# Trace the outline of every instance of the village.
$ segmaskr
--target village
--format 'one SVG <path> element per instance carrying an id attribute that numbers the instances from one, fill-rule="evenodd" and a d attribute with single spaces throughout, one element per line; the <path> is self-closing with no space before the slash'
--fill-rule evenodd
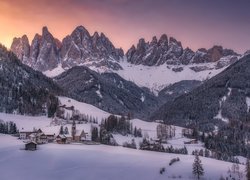
<path id="1" fill-rule="evenodd" d="M 21 129 L 18 136 L 20 140 L 22 140 L 25 144 L 25 150 L 37 150 L 38 145 L 50 143 L 65 144 L 86 144 L 91 145 L 95 144 L 100 144 L 100 140 L 93 139 L 92 134 L 93 136 L 94 130 L 99 130 L 101 125 L 95 121 L 87 122 L 88 121 L 68 120 L 63 123 L 56 117 L 50 122 L 50 127 L 41 129 L 41 128 L 37 129 L 35 128 L 31 131 L 26 131 L 28 130 Z M 176 127 L 174 126 L 164 124 L 160 121 L 156 121 L 157 125 L 155 131 L 157 135 L 153 137 L 149 135 L 146 129 L 142 130 L 139 128 L 137 131 L 135 126 L 132 131 L 135 139 L 137 136 L 142 139 L 147 139 L 151 146 L 153 146 L 157 143 L 158 144 L 163 144 L 167 145 L 169 140 L 176 138 Z M 185 137 L 192 136 L 194 130 L 190 129 L 184 128 L 181 131 L 181 137 Z M 189 139 L 186 141 L 184 141 L 184 144 L 198 144 L 198 141 L 195 139 Z M 98 133 L 96 136 L 99 137 Z M 57 125 L 62 124 L 64 125 Z"/>
<path id="2" fill-rule="evenodd" d="M 77 128 L 77 126 L 75 120 L 73 120 L 71 126 L 72 127 L 68 129 L 69 125 L 65 126 L 60 126 L 60 129 L 58 133 L 49 131 L 51 132 L 44 131 L 40 129 L 35 129 L 35 127 L 32 131 L 28 131 L 22 130 L 19 133 L 19 139 L 24 141 L 25 143 L 26 141 L 25 148 L 27 150 L 36 150 L 37 146 L 38 145 L 50 143 L 66 144 L 75 143 L 79 143 L 90 142 L 91 140 L 91 136 L 89 132 L 85 132 L 83 128 Z"/>
<path id="3" fill-rule="evenodd" d="M 62 102 L 53 117 L 45 119 L 43 122 L 31 125 L 29 121 L 34 119 L 32 118 L 26 123 L 22 123 L 17 119 L 12 119 L 12 121 L 0 121 L 0 133 L 15 135 L 20 140 L 24 142 L 26 150 L 37 150 L 39 145 L 51 143 L 56 144 L 83 144 L 94 145 L 103 144 L 145 150 L 151 150 L 158 151 L 157 147 L 162 147 L 167 148 L 171 146 L 178 149 L 183 149 L 185 145 L 192 144 L 200 144 L 194 136 L 194 129 L 183 128 L 166 124 L 161 120 L 157 120 L 153 122 L 147 122 L 137 119 L 133 119 L 130 114 L 125 116 L 121 115 L 114 115 L 98 110 L 95 117 L 89 113 L 93 107 L 87 106 L 85 104 L 76 102 L 69 98 L 61 98 Z M 148 143 L 145 145 L 140 145 L 144 142 Z"/>

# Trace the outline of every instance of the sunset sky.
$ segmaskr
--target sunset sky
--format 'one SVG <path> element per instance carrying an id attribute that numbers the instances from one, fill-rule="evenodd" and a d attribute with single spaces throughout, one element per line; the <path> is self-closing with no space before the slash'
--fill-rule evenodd
<path id="1" fill-rule="evenodd" d="M 54 36 L 60 39 L 71 33 L 77 25 L 84 25 L 93 35 L 94 31 L 104 32 L 117 47 L 121 47 L 126 51 L 132 44 L 136 44 L 139 38 L 143 37 L 147 40 L 151 40 L 152 36 L 159 36 L 164 33 L 174 37 L 182 42 L 184 47 L 188 46 L 194 50 L 201 47 L 208 48 L 216 44 L 233 49 L 240 53 L 250 49 L 250 0 L 0 0 L 0 42 L 9 47 L 14 37 L 19 37 L 26 33 L 31 41 L 36 33 L 41 33 L 42 27 L 46 25 Z"/>

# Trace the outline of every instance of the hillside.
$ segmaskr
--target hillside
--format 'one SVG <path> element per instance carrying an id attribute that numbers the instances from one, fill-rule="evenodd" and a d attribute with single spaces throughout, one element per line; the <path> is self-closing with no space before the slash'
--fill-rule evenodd
<path id="1" fill-rule="evenodd" d="M 136 117 L 148 117 L 151 111 L 155 110 L 158 106 L 158 99 L 152 94 L 147 90 L 142 89 L 135 84 L 129 81 L 125 80 L 118 75 L 114 73 L 104 73 L 100 74 L 93 71 L 86 67 L 82 66 L 78 66 L 72 68 L 58 76 L 54 78 L 55 80 L 64 90 L 68 92 L 71 97 L 79 101 L 91 104 L 105 111 L 116 114 L 122 114 L 127 115 L 128 113 L 132 114 Z"/>
<path id="2" fill-rule="evenodd" d="M 21 63 L 14 54 L 8 51 L 2 46 L 0 46 L 0 108 L 0 112 L 12 113 L 25 114 L 30 114 L 34 115 L 43 114 L 52 115 L 55 111 L 57 104 L 57 99 L 55 95 L 65 94 L 64 93 L 59 86 L 55 84 L 52 80 L 42 74 L 41 72 L 35 71 L 31 68 Z"/>
<path id="3" fill-rule="evenodd" d="M 181 125 L 186 125 L 194 123 L 201 125 L 219 125 L 222 123 L 227 123 L 231 120 L 241 121 L 244 122 L 248 122 L 249 112 L 249 101 L 250 93 L 249 95 L 250 79 L 250 55 L 248 55 L 243 58 L 234 64 L 229 67 L 221 73 L 207 81 L 197 88 L 189 93 L 181 96 L 177 98 L 170 104 L 166 104 L 159 109 L 152 117 L 152 119 L 163 119 L 169 123 L 173 123 Z"/>

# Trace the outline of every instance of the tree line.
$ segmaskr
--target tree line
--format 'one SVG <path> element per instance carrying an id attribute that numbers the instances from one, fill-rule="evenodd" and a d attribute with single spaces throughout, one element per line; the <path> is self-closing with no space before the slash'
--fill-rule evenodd
<path id="1" fill-rule="evenodd" d="M 5 134 L 17 134 L 19 132 L 15 123 L 10 121 L 11 122 L 0 122 L 0 133 Z"/>

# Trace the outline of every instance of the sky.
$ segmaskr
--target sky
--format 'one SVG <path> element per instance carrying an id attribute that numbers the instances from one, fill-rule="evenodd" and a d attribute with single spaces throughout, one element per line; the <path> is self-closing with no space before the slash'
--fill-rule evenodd
<path id="1" fill-rule="evenodd" d="M 0 0 L 0 42 L 9 48 L 14 37 L 19 37 L 26 34 L 31 42 L 36 33 L 41 33 L 43 26 L 47 26 L 52 34 L 57 38 L 61 40 L 67 35 L 71 33 L 77 26 L 82 25 L 92 34 L 96 31 L 104 33 L 113 42 L 116 47 L 122 47 L 125 51 L 138 42 L 139 38 L 144 38 L 149 42 L 155 34 L 159 38 L 161 34 L 166 34 L 173 37 L 182 42 L 184 47 L 189 47 L 194 50 L 202 47 L 209 48 L 215 45 L 221 45 L 227 48 L 233 49 L 237 52 L 242 53 L 250 48 L 250 0 Z"/>

